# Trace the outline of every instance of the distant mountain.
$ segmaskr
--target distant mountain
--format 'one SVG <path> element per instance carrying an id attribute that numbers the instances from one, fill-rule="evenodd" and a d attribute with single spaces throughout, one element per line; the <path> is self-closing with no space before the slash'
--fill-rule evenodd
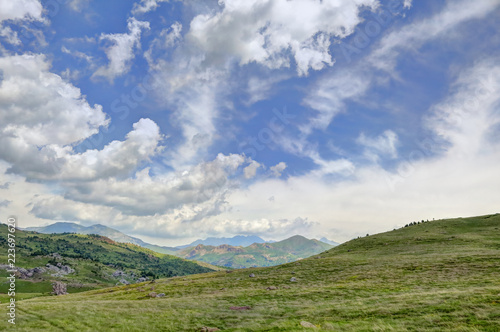
<path id="1" fill-rule="evenodd" d="M 74 233 L 86 235 L 94 234 L 107 237 L 117 242 L 135 244 L 140 246 L 160 253 L 174 255 L 178 248 L 160 246 L 147 243 L 138 238 L 132 237 L 112 228 L 99 224 L 86 227 L 78 224 L 66 222 L 58 222 L 56 223 L 42 227 L 29 227 L 24 230 L 32 231 L 44 234 L 69 233 Z"/>
<path id="2" fill-rule="evenodd" d="M 333 247 L 333 246 L 317 240 L 310 240 L 301 236 L 297 235 L 288 239 L 273 243 L 254 243 L 247 247 L 235 246 L 224 244 L 217 246 L 199 244 L 194 247 L 185 248 L 177 252 L 176 255 L 183 258 L 201 261 L 215 265 L 238 268 L 272 266 L 286 263 L 309 257 L 320 253 Z"/>
<path id="3" fill-rule="evenodd" d="M 273 242 L 271 241 L 266 241 L 261 238 L 257 236 L 237 236 L 230 238 L 222 238 L 210 237 L 204 240 L 199 239 L 187 245 L 180 246 L 176 247 L 182 249 L 196 246 L 200 244 L 207 246 L 218 246 L 222 245 L 239 246 L 245 247 L 250 245 L 254 243 L 262 243 Z"/>
<path id="4" fill-rule="evenodd" d="M 50 234 L 37 233 L 18 229 L 15 234 L 15 239 L 22 245 L 16 246 L 16 253 L 24 259 L 17 261 L 16 268 L 18 277 L 31 282 L 20 283 L 19 288 L 43 290 L 35 293 L 50 293 L 51 283 L 55 280 L 62 281 L 68 284 L 68 292 L 74 292 L 114 285 L 118 283 L 124 284 L 145 281 L 145 278 L 168 277 L 209 272 L 215 270 L 204 263 L 189 261 L 170 255 L 161 254 L 134 244 L 116 242 L 106 237 L 94 234 L 88 235 L 62 233 Z M 8 231 L 7 225 L 0 223 L 0 251 L 7 252 L 8 247 L 7 235 Z M 56 225 L 49 228 L 50 231 L 82 230 L 81 227 L 71 225 Z M 7 283 L 0 282 L 0 293 L 5 293 Z M 3 274 L 8 265 L 0 264 L 0 273 Z"/>
<path id="5" fill-rule="evenodd" d="M 324 237 L 322 237 L 319 241 L 329 244 L 333 246 L 337 246 L 341 244 L 334 241 L 328 239 Z"/>

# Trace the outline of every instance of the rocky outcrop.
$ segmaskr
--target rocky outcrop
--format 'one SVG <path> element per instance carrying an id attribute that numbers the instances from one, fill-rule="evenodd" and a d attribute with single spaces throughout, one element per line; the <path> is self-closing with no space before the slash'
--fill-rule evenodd
<path id="1" fill-rule="evenodd" d="M 67 292 L 67 288 L 65 283 L 58 281 L 56 281 L 56 282 L 52 284 L 53 288 L 53 290 L 52 294 L 57 295 L 64 295 L 68 294 Z"/>
<path id="2" fill-rule="evenodd" d="M 47 270 L 54 272 L 51 276 L 56 277 L 62 277 L 75 272 L 76 271 L 72 268 L 68 266 L 61 263 L 57 263 L 57 265 L 53 265 L 49 263 L 45 266 Z"/>

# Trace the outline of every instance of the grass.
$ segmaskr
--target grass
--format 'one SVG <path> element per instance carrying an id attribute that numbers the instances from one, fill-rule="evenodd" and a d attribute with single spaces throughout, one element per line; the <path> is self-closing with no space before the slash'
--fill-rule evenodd
<path id="1" fill-rule="evenodd" d="M 229 273 L 224 271 L 158 280 L 154 283 L 146 283 L 96 290 L 63 296 L 42 297 L 18 301 L 17 331 L 199 331 L 202 326 L 216 327 L 225 331 L 307 331 L 313 329 L 301 327 L 300 322 L 305 321 L 315 324 L 320 331 L 500 331 L 500 215 L 478 217 L 428 222 L 385 233 L 353 240 L 314 257 L 297 262 L 273 267 L 236 270 Z M 250 306 L 251 310 L 239 311 L 231 310 L 230 306 Z M 152 298 L 147 295 L 152 291 L 167 294 L 161 298 Z M 0 330 L 7 327 L 6 318 L 0 321 Z M 270 286 L 277 286 L 278 290 L 265 290 Z M 254 273 L 256 278 L 248 278 L 249 273 Z M 295 277 L 298 282 L 290 282 L 290 277 Z"/>

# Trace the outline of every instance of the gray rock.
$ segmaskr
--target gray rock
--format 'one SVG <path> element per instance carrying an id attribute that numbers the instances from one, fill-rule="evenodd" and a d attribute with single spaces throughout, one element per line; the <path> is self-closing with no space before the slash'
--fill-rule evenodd
<path id="1" fill-rule="evenodd" d="M 253 274 L 252 272 L 249 276 L 250 278 L 254 278 L 255 276 L 254 272 Z"/>
<path id="2" fill-rule="evenodd" d="M 128 281 L 122 278 L 122 279 L 119 280 L 120 283 L 126 285 L 130 284 L 129 283 Z"/>
<path id="3" fill-rule="evenodd" d="M 137 283 L 139 283 L 147 281 L 147 278 L 143 277 L 139 278 L 138 278 L 136 282 Z"/>
<path id="4" fill-rule="evenodd" d="M 293 276 L 290 280 L 290 282 L 297 282 L 297 279 L 294 277 Z"/>
<path id="5" fill-rule="evenodd" d="M 306 321 L 301 321 L 301 326 L 308 328 L 318 328 L 315 325 Z"/>
<path id="6" fill-rule="evenodd" d="M 53 288 L 53 292 L 51 292 L 55 295 L 64 295 L 68 294 L 67 292 L 67 288 L 65 283 L 58 281 L 56 281 L 56 282 L 52 284 Z"/>
<path id="7" fill-rule="evenodd" d="M 119 270 L 115 270 L 117 271 L 113 272 L 112 276 L 116 278 L 117 277 L 119 277 L 126 276 L 126 275 L 123 271 Z"/>
<path id="8" fill-rule="evenodd" d="M 164 297 L 165 295 L 165 293 L 161 293 L 157 294 L 157 297 Z"/>
<path id="9" fill-rule="evenodd" d="M 270 290 L 278 290 L 278 287 L 274 286 L 270 286 L 265 289 L 267 290 L 269 291 Z"/>

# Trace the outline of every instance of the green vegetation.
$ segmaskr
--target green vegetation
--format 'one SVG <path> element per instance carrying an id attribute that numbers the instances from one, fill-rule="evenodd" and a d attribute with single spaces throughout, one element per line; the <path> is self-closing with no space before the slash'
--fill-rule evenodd
<path id="1" fill-rule="evenodd" d="M 203 326 L 216 327 L 224 331 L 313 331 L 300 325 L 304 320 L 317 326 L 320 331 L 500 331 L 500 214 L 480 217 L 427 222 L 384 233 L 353 240 L 314 257 L 279 266 L 202 274 L 97 290 L 62 296 L 42 297 L 18 301 L 17 331 L 199 331 Z M 149 292 L 166 293 L 165 297 L 149 297 Z M 250 306 L 251 310 L 230 310 L 235 306 L 243 307 Z M 5 319 L 0 322 L 0 329 L 8 327 Z M 275 290 L 265 290 L 271 286 L 279 288 Z M 255 273 L 255 278 L 249 278 L 249 273 Z M 297 282 L 289 281 L 293 276 Z"/>
<path id="2" fill-rule="evenodd" d="M 62 275 L 54 276 L 56 271 L 46 269 L 41 273 L 37 273 L 23 280 L 19 278 L 17 284 L 17 293 L 22 293 L 29 297 L 51 294 L 51 282 L 58 280 L 68 283 L 68 293 L 79 292 L 97 288 L 108 287 L 114 285 L 120 280 L 133 283 L 140 277 L 154 278 L 179 276 L 197 273 L 209 272 L 214 270 L 207 264 L 203 265 L 176 257 L 162 254 L 131 244 L 114 242 L 108 238 L 97 235 L 57 234 L 41 234 L 32 232 L 17 230 L 15 234 L 16 238 L 16 267 L 27 269 L 32 269 L 36 267 L 44 267 L 48 264 L 56 265 L 61 264 L 75 270 L 75 272 Z M 7 226 L 2 224 L 0 228 L 0 264 L 7 264 Z M 0 300 L 6 296 L 8 286 L 6 278 L 7 272 L 3 268 L 0 272 Z M 123 275 L 113 276 L 115 271 L 123 271 Z"/>
<path id="3" fill-rule="evenodd" d="M 255 243 L 246 247 L 236 247 L 228 245 L 214 246 L 200 244 L 195 247 L 186 248 L 175 253 L 176 256 L 209 263 L 214 265 L 235 268 L 260 267 L 273 266 L 290 262 L 315 255 L 333 247 L 334 246 L 315 240 L 310 240 L 300 236 L 294 236 L 283 241 L 272 243 Z"/>

